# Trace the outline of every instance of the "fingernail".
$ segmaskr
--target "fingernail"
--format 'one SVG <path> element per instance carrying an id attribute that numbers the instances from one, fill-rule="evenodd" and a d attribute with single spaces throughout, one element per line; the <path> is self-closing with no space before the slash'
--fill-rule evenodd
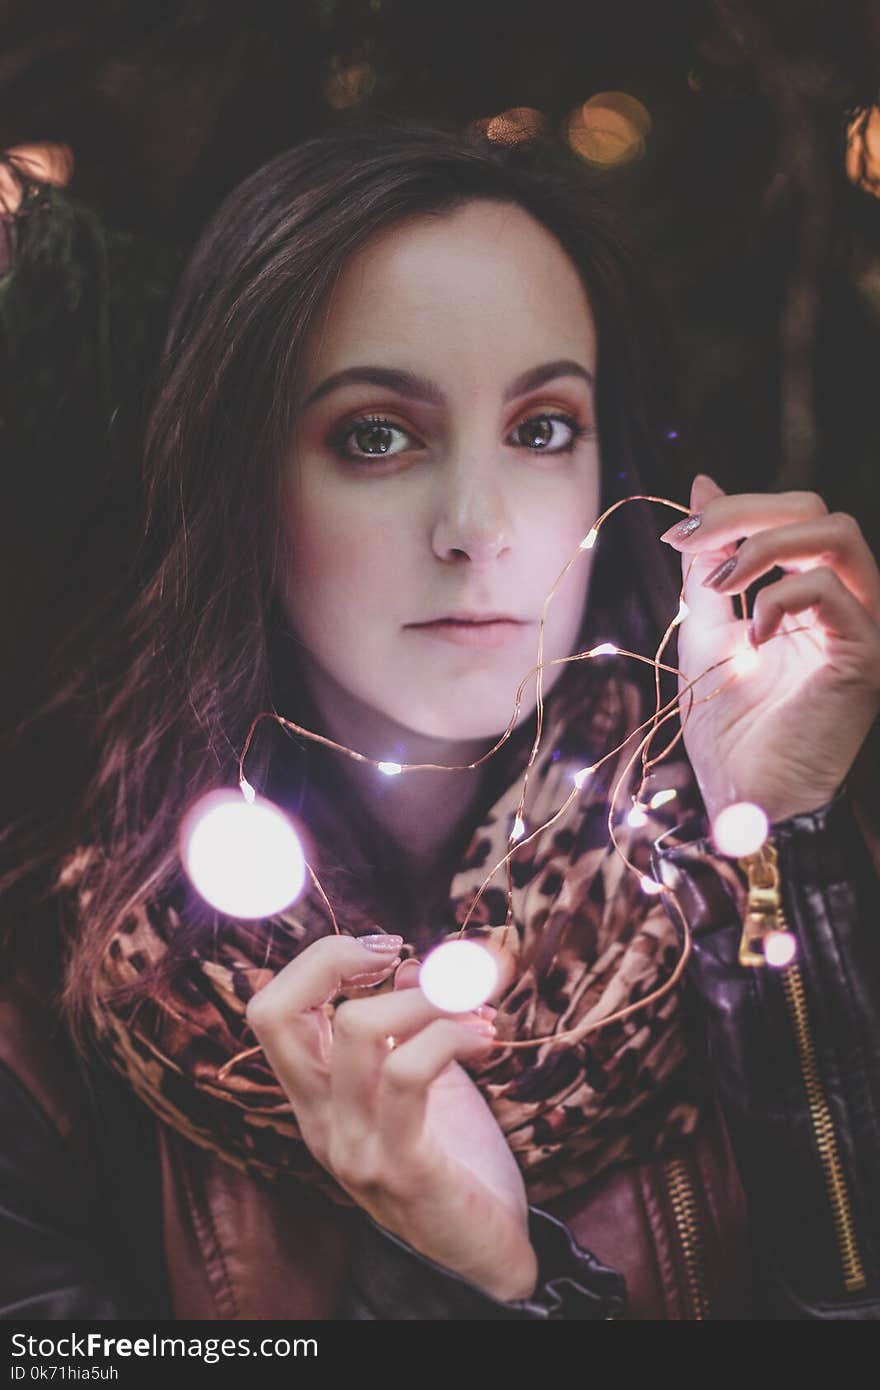
<path id="1" fill-rule="evenodd" d="M 476 1012 L 480 1017 L 492 1020 L 497 1016 L 498 1010 L 489 1004 L 484 1004 L 477 1009 Z"/>
<path id="2" fill-rule="evenodd" d="M 358 943 L 367 949 L 376 952 L 392 952 L 396 954 L 404 942 L 402 936 L 387 934 L 365 935 L 357 938 Z"/>
<path id="3" fill-rule="evenodd" d="M 676 542 L 687 538 L 693 534 L 703 522 L 703 513 L 694 513 L 673 526 L 661 535 L 660 540 L 666 542 Z"/>
<path id="4" fill-rule="evenodd" d="M 473 1031 L 485 1037 L 494 1037 L 496 1033 L 496 1029 L 495 1024 L 487 1020 L 481 1019 L 469 1019 L 461 1021 L 464 1025 Z"/>
<path id="5" fill-rule="evenodd" d="M 703 586 L 708 587 L 714 587 L 719 586 L 723 583 L 731 576 L 737 565 L 738 556 L 732 556 L 723 562 L 710 572 L 702 582 Z"/>
<path id="6" fill-rule="evenodd" d="M 351 985 L 370 982 L 378 982 L 379 977 L 396 967 L 399 963 L 399 956 L 387 962 L 377 962 L 376 966 L 371 970 L 347 977 L 346 984 Z"/>

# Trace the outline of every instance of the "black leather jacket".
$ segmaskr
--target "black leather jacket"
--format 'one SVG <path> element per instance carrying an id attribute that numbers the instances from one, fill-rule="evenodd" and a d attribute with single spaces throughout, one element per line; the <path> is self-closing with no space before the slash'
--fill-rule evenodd
<path id="1" fill-rule="evenodd" d="M 774 826 L 785 914 L 798 945 L 799 989 L 781 971 L 738 964 L 743 904 L 729 878 L 720 877 L 706 840 L 655 849 L 655 874 L 678 874 L 674 885 L 694 936 L 687 978 L 702 1011 L 710 1063 L 748 1202 L 756 1317 L 871 1320 L 880 1314 L 880 881 L 847 799 L 840 795 L 827 805 Z M 0 1319 L 163 1318 L 171 1316 L 163 1259 L 154 1119 L 117 1078 L 93 1073 L 81 1077 L 92 1103 L 96 1145 L 108 1172 L 125 1173 L 126 1211 L 112 1212 L 111 1183 L 94 1174 L 95 1204 L 85 1210 L 64 1141 L 12 1068 L 0 1066 Z M 539 1258 L 539 1284 L 530 1300 L 501 1303 L 430 1261 L 359 1213 L 340 1319 L 607 1319 L 621 1316 L 626 1306 L 625 1280 L 576 1243 L 564 1221 L 531 1207 L 530 1234 Z"/>
<path id="2" fill-rule="evenodd" d="M 686 976 L 699 1001 L 719 1098 L 746 1193 L 754 1252 L 755 1306 L 761 1317 L 790 1319 L 880 1319 L 880 880 L 847 796 L 840 794 L 826 806 L 773 825 L 770 836 L 777 849 L 783 910 L 798 947 L 794 964 L 786 970 L 739 965 L 743 905 L 730 881 L 717 874 L 707 838 L 654 851 L 654 873 L 676 889 L 694 938 Z M 350 1317 L 406 1317 L 609 1319 L 621 1315 L 626 1293 L 622 1279 L 574 1243 L 562 1222 L 531 1208 L 530 1229 L 541 1267 L 535 1296 L 521 1303 L 501 1304 L 437 1267 L 372 1223 L 365 1223 L 355 1265 Z"/>

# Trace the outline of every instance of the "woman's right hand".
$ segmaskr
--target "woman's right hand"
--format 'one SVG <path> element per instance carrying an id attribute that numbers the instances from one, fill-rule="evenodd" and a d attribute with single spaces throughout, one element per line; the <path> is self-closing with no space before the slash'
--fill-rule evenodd
<path id="1" fill-rule="evenodd" d="M 71 147 L 65 144 L 44 142 L 44 143 L 11 147 L 3 151 L 6 162 L 0 162 L 0 214 L 13 215 L 18 211 L 22 197 L 21 182 L 9 165 L 14 165 L 21 175 L 36 182 L 62 187 L 68 185 L 73 173 L 74 159 Z"/>
<path id="2" fill-rule="evenodd" d="M 370 938 L 388 947 L 383 952 L 362 945 L 364 938 L 331 935 L 308 946 L 249 1001 L 246 1018 L 293 1107 L 302 1137 L 316 1159 L 375 1221 L 426 1256 L 504 1301 L 526 1298 L 534 1291 L 538 1266 L 528 1235 L 528 1207 L 520 1170 L 484 1098 L 458 1062 L 484 1056 L 494 1036 L 494 1027 L 476 1014 L 452 1015 L 433 1006 L 418 988 L 344 1000 L 334 1011 L 330 1003 L 347 986 L 369 987 L 387 979 L 399 963 L 400 937 Z"/>

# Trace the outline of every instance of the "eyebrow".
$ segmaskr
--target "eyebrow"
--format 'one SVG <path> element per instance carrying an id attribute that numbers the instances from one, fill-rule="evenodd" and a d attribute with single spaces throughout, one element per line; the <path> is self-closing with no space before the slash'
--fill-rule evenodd
<path id="1" fill-rule="evenodd" d="M 424 377 L 405 369 L 366 365 L 349 367 L 331 375 L 310 394 L 300 407 L 304 410 L 333 391 L 352 383 L 364 383 L 393 390 L 407 398 L 442 407 L 446 399 L 435 383 Z M 505 403 L 554 379 L 565 376 L 581 378 L 593 387 L 594 375 L 580 364 L 570 359 L 560 359 L 528 369 L 512 381 L 504 393 Z"/>

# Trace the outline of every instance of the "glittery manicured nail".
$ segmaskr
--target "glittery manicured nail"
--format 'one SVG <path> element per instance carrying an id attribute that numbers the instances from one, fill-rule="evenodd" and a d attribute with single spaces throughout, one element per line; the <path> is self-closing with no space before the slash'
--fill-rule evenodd
<path id="1" fill-rule="evenodd" d="M 359 944 L 374 952 L 391 952 L 397 954 L 404 940 L 400 935 L 376 934 L 357 938 Z"/>
<path id="2" fill-rule="evenodd" d="M 399 964 L 400 957 L 395 957 L 388 961 L 380 961 L 370 970 L 364 971 L 352 976 L 347 977 L 346 984 L 350 986 L 362 983 L 377 983 L 385 972 L 389 971 Z"/>
<path id="3" fill-rule="evenodd" d="M 737 556 L 730 557 L 710 572 L 702 582 L 703 586 L 708 587 L 715 587 L 719 586 L 727 580 L 731 575 L 736 567 L 737 561 Z"/>
<path id="4" fill-rule="evenodd" d="M 703 513 L 695 513 L 670 528 L 660 536 L 661 541 L 670 542 L 676 542 L 687 538 L 693 534 L 703 522 Z"/>

